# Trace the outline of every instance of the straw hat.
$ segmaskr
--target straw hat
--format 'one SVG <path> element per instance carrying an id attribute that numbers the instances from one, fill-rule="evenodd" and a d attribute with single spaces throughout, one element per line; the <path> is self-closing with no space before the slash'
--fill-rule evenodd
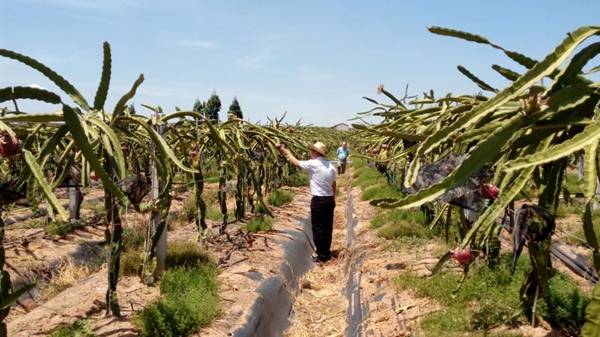
<path id="1" fill-rule="evenodd" d="M 326 149 L 326 145 L 321 142 L 317 142 L 310 146 L 310 149 L 324 156 L 325 156 L 327 152 Z"/>

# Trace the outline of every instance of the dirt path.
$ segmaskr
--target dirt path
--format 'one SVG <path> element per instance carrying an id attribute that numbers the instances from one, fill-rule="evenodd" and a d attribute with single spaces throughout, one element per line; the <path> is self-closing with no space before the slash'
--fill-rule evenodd
<path id="1" fill-rule="evenodd" d="M 347 243 L 347 237 L 345 208 L 347 197 L 346 187 L 349 182 L 350 173 L 338 177 L 338 186 L 341 190 L 336 202 L 336 206 L 334 214 L 334 228 L 332 245 L 333 259 L 324 264 L 316 266 L 300 280 L 301 289 L 295 300 L 292 314 L 290 318 L 291 325 L 284 335 L 288 337 L 337 336 L 343 336 L 347 326 L 346 321 L 347 300 L 344 295 L 347 279 L 347 265 L 346 261 Z"/>
<path id="2" fill-rule="evenodd" d="M 280 273 L 277 268 L 283 259 L 283 244 L 291 239 L 286 233 L 301 230 L 300 219 L 306 218 L 306 213 L 309 196 L 306 188 L 292 188 L 295 195 L 293 202 L 280 208 L 274 207 L 273 211 L 276 218 L 272 232 L 256 234 L 249 236 L 240 236 L 242 223 L 231 223 L 227 231 L 233 239 L 231 243 L 220 239 L 216 235 L 219 224 L 215 222 L 210 222 L 213 240 L 208 244 L 208 249 L 214 260 L 220 262 L 219 281 L 222 313 L 220 317 L 208 326 L 201 329 L 197 336 L 227 336 L 245 323 L 248 312 L 259 294 L 255 291 L 260 281 Z M 43 303 L 36 303 L 37 307 L 27 313 L 21 312 L 11 316 L 9 323 L 9 335 L 18 337 L 46 335 L 60 324 L 71 323 L 79 319 L 88 319 L 95 334 L 105 337 L 112 336 L 138 336 L 137 332 L 131 321 L 136 312 L 160 296 L 157 287 L 147 287 L 140 282 L 138 277 L 124 277 L 120 280 L 118 290 L 123 318 L 119 319 L 104 316 L 104 299 L 106 288 L 106 269 L 101 269 Z M 168 233 L 169 240 L 194 240 L 197 230 L 192 222 L 178 226 Z M 180 209 L 184 198 L 180 195 L 172 206 L 174 210 Z M 130 223 L 145 221 L 143 218 L 130 218 Z"/>
<path id="3" fill-rule="evenodd" d="M 440 310 L 440 306 L 430 299 L 416 297 L 408 291 L 399 291 L 394 283 L 399 271 L 410 271 L 424 276 L 430 274 L 429 270 L 437 263 L 437 255 L 442 247 L 435 243 L 429 244 L 415 251 L 412 247 L 388 248 L 389 243 L 378 237 L 370 226 L 370 221 L 375 213 L 375 208 L 365 201 L 360 201 L 360 189 L 351 187 L 352 171 L 341 178 L 337 186 L 343 186 L 343 193 L 338 197 L 335 214 L 333 249 L 340 252 L 338 258 L 321 266 L 317 266 L 301 279 L 301 290 L 296 298 L 290 319 L 292 324 L 283 336 L 289 337 L 338 336 L 383 336 L 388 337 L 413 335 L 421 317 L 433 311 Z M 351 203 L 347 204 L 348 198 L 352 198 Z"/>
<path id="4" fill-rule="evenodd" d="M 391 247 L 389 242 L 377 236 L 376 232 L 371 228 L 370 221 L 374 216 L 377 210 L 366 201 L 360 201 L 360 190 L 356 188 L 351 191 L 355 201 L 354 212 L 357 222 L 355 228 L 356 251 L 361 255 L 361 262 L 358 268 L 360 277 L 361 305 L 367 309 L 360 327 L 363 336 L 391 337 L 416 335 L 420 318 L 434 311 L 440 310 L 440 305 L 428 298 L 419 298 L 409 291 L 400 290 L 395 284 L 395 280 L 400 272 L 411 272 L 421 276 L 430 275 L 430 270 L 437 262 L 439 252 L 445 248 L 436 243 L 430 243 L 417 248 L 409 246 Z"/>
<path id="5" fill-rule="evenodd" d="M 221 266 L 222 270 L 218 277 L 220 286 L 219 295 L 221 297 L 222 315 L 208 326 L 204 328 L 194 336 L 212 337 L 231 336 L 241 327 L 245 325 L 252 314 L 252 307 L 261 295 L 257 290 L 262 281 L 281 274 L 280 265 L 285 259 L 283 245 L 292 239 L 288 233 L 300 231 L 302 227 L 300 220 L 307 217 L 307 206 L 310 196 L 307 188 L 292 188 L 294 199 L 291 204 L 278 208 L 273 208 L 273 212 L 276 219 L 272 232 L 257 235 L 251 246 L 244 249 L 233 249 L 226 263 Z M 219 256 L 228 255 L 228 251 L 232 248 L 222 245 L 217 245 L 213 248 L 219 250 Z"/>

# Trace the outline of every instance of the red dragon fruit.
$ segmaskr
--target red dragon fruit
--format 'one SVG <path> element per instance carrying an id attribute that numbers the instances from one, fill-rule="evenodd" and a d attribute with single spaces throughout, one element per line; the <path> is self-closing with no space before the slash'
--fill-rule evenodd
<path id="1" fill-rule="evenodd" d="M 499 190 L 496 186 L 492 184 L 486 183 L 487 184 L 482 184 L 480 187 L 481 194 L 482 194 L 484 198 L 491 199 L 495 199 L 497 198 L 499 194 Z"/>
<path id="2" fill-rule="evenodd" d="M 5 133 L 0 134 L 0 156 L 7 157 L 13 156 L 19 152 L 21 143 L 17 136 L 5 132 Z"/>
<path id="3" fill-rule="evenodd" d="M 470 247 L 466 247 L 464 250 L 458 247 L 454 249 L 452 253 L 453 257 L 460 265 L 464 265 L 468 264 L 471 260 L 471 251 Z"/>

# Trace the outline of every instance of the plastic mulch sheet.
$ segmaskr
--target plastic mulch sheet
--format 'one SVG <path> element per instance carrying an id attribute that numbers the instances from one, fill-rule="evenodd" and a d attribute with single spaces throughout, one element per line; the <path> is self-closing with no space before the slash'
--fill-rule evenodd
<path id="1" fill-rule="evenodd" d="M 440 202 L 450 203 L 461 207 L 467 210 L 467 217 L 470 217 L 468 210 L 477 213 L 481 211 L 485 205 L 485 201 L 479 189 L 480 185 L 489 179 L 490 175 L 488 170 L 484 168 L 472 176 L 463 184 L 455 187 L 449 190 L 436 200 Z M 468 156 L 451 153 L 430 164 L 422 166 L 417 176 L 415 184 L 408 189 L 408 193 L 415 193 L 418 191 L 440 182 L 453 172 Z M 476 213 L 471 216 L 476 217 Z"/>

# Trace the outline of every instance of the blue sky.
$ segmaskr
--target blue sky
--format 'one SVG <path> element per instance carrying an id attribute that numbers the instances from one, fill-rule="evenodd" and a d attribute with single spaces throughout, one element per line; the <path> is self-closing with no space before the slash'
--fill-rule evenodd
<path id="1" fill-rule="evenodd" d="M 113 61 L 111 89 L 107 106 L 110 110 L 141 72 L 146 79 L 134 101 L 163 107 L 168 112 L 176 107 L 190 108 L 197 97 L 205 99 L 216 89 L 226 110 L 234 95 L 238 97 L 246 117 L 254 121 L 288 112 L 287 122 L 301 121 L 318 125 L 331 125 L 352 118 L 357 112 L 369 109 L 371 104 L 362 100 L 362 96 L 376 96 L 376 86 L 382 82 L 390 92 L 401 93 L 409 83 L 409 93 L 414 94 L 433 88 L 437 93 L 474 93 L 479 89 L 455 69 L 460 63 L 499 89 L 508 84 L 489 67 L 495 63 L 517 70 L 522 69 L 497 51 L 485 46 L 430 34 L 425 27 L 436 25 L 476 32 L 507 48 L 541 59 L 571 30 L 583 25 L 600 24 L 600 1 L 335 1 L 257 1 L 51 0 L 1 0 L 0 5 L 0 46 L 31 56 L 51 67 L 70 81 L 92 102 L 101 70 L 102 41 L 111 42 Z M 12 60 L 0 59 L 0 87 L 32 84 L 51 89 L 56 88 L 36 72 Z M 54 107 L 25 102 L 21 107 L 33 111 L 51 111 Z"/>

